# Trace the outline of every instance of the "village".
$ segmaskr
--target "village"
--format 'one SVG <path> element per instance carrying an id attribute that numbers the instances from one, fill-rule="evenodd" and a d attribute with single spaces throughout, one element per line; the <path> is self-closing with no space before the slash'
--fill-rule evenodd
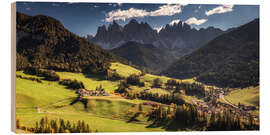
<path id="1" fill-rule="evenodd" d="M 110 94 L 105 92 L 105 90 L 103 88 L 94 90 L 90 90 L 83 88 L 79 89 L 76 90 L 77 95 L 78 93 L 80 97 L 93 96 L 110 96 Z"/>
<path id="2" fill-rule="evenodd" d="M 196 106 L 197 110 L 203 113 L 211 114 L 212 112 L 219 113 L 223 113 L 224 110 L 227 109 L 231 110 L 232 112 L 242 117 L 249 116 L 251 116 L 255 119 L 253 120 L 258 120 L 258 116 L 250 113 L 251 111 L 260 110 L 254 106 L 247 106 L 239 103 L 238 106 L 234 105 L 229 102 L 224 98 L 224 94 L 228 94 L 226 92 L 228 91 L 221 89 L 219 90 L 215 90 L 214 92 L 211 90 L 213 93 L 212 99 L 206 102 L 207 101 L 199 100 L 190 100 L 190 102 Z M 224 102 L 220 102 L 221 99 Z"/>
<path id="3" fill-rule="evenodd" d="M 206 98 L 202 99 L 194 100 L 195 99 L 191 100 L 190 101 L 191 104 L 196 105 L 195 106 L 199 112 L 204 113 L 210 114 L 214 112 L 217 113 L 223 113 L 224 110 L 227 109 L 231 110 L 233 114 L 234 113 L 242 117 L 248 116 L 252 115 L 255 120 L 258 120 L 258 116 L 250 113 L 251 111 L 255 111 L 259 109 L 255 107 L 257 106 L 248 106 L 239 103 L 237 106 L 227 101 L 224 97 L 224 95 L 228 95 L 229 91 L 225 89 L 216 89 L 210 88 L 210 93 Z M 105 89 L 100 86 L 95 89 L 97 90 L 90 90 L 83 88 L 77 89 L 76 92 L 80 97 L 95 96 L 110 96 L 110 94 L 106 93 Z M 159 106 L 157 105 L 159 104 L 153 101 L 147 101 L 142 103 L 142 105 L 147 105 L 155 107 Z M 143 94 L 152 90 L 154 90 L 152 88 L 150 89 L 145 89 L 140 92 L 140 94 Z M 204 100 L 208 98 L 211 97 L 210 100 Z M 224 102 L 219 102 L 222 101 Z"/>

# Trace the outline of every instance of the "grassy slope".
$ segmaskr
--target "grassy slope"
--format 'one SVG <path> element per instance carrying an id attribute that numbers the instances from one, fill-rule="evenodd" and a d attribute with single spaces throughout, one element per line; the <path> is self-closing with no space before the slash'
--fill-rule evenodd
<path id="1" fill-rule="evenodd" d="M 163 83 L 166 83 L 168 79 L 169 81 L 170 78 L 164 76 L 160 76 L 149 74 L 145 74 L 145 75 L 141 77 L 142 81 L 144 81 L 152 84 L 155 78 L 157 78 L 161 79 Z"/>
<path id="2" fill-rule="evenodd" d="M 146 128 L 147 125 L 141 124 L 132 123 L 128 123 L 124 121 L 120 120 L 116 120 L 98 117 L 89 115 L 67 114 L 57 114 L 49 113 L 45 114 L 44 113 L 40 114 L 29 114 L 17 115 L 17 118 L 21 120 L 25 126 L 34 126 L 35 122 L 34 121 L 40 120 L 42 117 L 46 116 L 50 119 L 56 119 L 61 118 L 70 120 L 72 122 L 76 122 L 79 120 L 84 120 L 89 124 L 91 129 L 94 131 L 97 129 L 100 132 L 140 132 L 145 131 L 143 132 L 150 131 L 163 131 L 162 129 L 158 128 Z"/>
<path id="3" fill-rule="evenodd" d="M 91 125 L 93 130 L 97 130 L 100 132 L 112 132 L 117 131 L 121 132 L 128 131 L 164 131 L 164 129 L 158 128 L 146 128 L 148 123 L 145 116 L 147 111 L 148 111 L 152 108 L 148 106 L 143 106 L 143 113 L 136 118 L 136 122 L 126 123 L 138 110 L 138 104 L 146 101 L 141 100 L 128 100 L 116 95 L 114 95 L 107 97 L 87 97 L 88 101 L 87 108 L 80 102 L 70 105 L 69 104 L 77 95 L 71 90 L 65 88 L 65 86 L 60 85 L 56 82 L 51 82 L 42 80 L 43 83 L 38 83 L 33 81 L 17 78 L 16 90 L 17 108 L 17 118 L 21 120 L 22 124 L 26 126 L 33 126 L 37 120 L 44 116 L 48 116 L 50 119 L 59 118 L 67 119 L 73 121 L 84 120 Z M 90 75 L 86 76 L 81 73 L 57 72 L 60 76 L 61 79 L 75 79 L 81 81 L 83 81 L 87 89 L 94 89 L 101 84 L 107 92 L 111 92 L 117 88 L 119 81 L 111 81 L 100 79 L 99 76 Z M 149 89 L 155 78 L 160 78 L 165 84 L 168 79 L 171 79 L 167 77 L 148 74 L 141 77 L 141 81 L 146 81 L 146 87 L 142 87 L 132 86 L 131 89 L 137 92 L 145 89 Z M 117 63 L 113 63 L 111 68 L 115 70 L 121 75 L 139 74 L 140 71 L 131 67 Z M 245 95 L 237 91 L 230 96 L 226 97 L 229 101 L 231 97 L 232 102 L 239 102 L 235 100 L 241 99 L 241 103 L 247 100 L 249 96 L 253 95 L 250 89 L 241 91 L 249 94 L 240 98 L 239 95 Z M 163 89 L 159 89 L 153 88 L 151 92 L 163 94 L 168 94 L 169 92 Z M 182 98 L 188 102 L 192 99 L 197 100 L 197 98 L 183 95 Z M 256 86 L 257 94 L 255 91 L 254 102 L 258 102 L 258 89 Z M 40 77 L 27 75 L 19 71 L 16 74 L 29 77 Z M 182 80 L 182 81 L 191 83 L 196 81 L 193 79 Z M 41 107 L 41 113 L 37 113 L 37 106 Z"/>
<path id="4" fill-rule="evenodd" d="M 130 66 L 125 65 L 117 62 L 113 63 L 111 63 L 111 65 L 110 69 L 116 70 L 116 71 L 120 76 L 127 77 L 132 74 L 137 74 L 137 75 L 141 74 L 141 71 Z"/>
<path id="5" fill-rule="evenodd" d="M 45 81 L 41 84 L 33 81 L 22 79 L 17 78 L 16 90 L 17 98 L 16 104 L 17 110 L 16 118 L 21 120 L 22 125 L 27 126 L 34 126 L 35 122 L 45 116 L 49 116 L 49 119 L 62 118 L 74 121 L 80 120 L 84 120 L 91 125 L 93 130 L 97 130 L 100 132 L 115 132 L 148 131 L 164 131 L 160 128 L 146 128 L 147 125 L 140 123 L 135 123 L 133 122 L 129 123 L 125 122 L 134 114 L 132 112 L 137 112 L 137 104 L 145 101 L 140 100 L 129 100 L 117 97 L 89 97 L 88 106 L 86 110 L 82 103 L 78 102 L 72 105 L 72 106 L 68 104 L 77 96 L 73 91 L 69 90 L 55 82 L 51 82 Z M 145 117 L 139 116 L 138 120 L 142 121 L 146 121 Z M 151 108 L 143 105 L 143 110 L 147 111 Z M 37 113 L 37 106 L 41 107 L 41 113 Z M 20 72 L 16 72 L 21 75 L 28 76 Z M 77 74 L 79 78 L 83 76 Z M 124 113 L 126 112 L 130 112 L 132 113 Z"/>
<path id="6" fill-rule="evenodd" d="M 33 81 L 17 78 L 16 81 L 16 98 L 17 102 L 16 107 L 19 108 L 30 108 L 40 106 L 44 106 L 57 102 L 74 97 L 76 97 L 76 96 L 75 92 L 64 88 L 64 86 L 58 85 L 59 84 L 55 82 L 41 81 L 44 83 L 38 83 Z"/>
<path id="7" fill-rule="evenodd" d="M 112 92 L 118 88 L 118 81 L 112 81 L 101 79 L 102 78 L 96 75 L 87 75 L 87 76 L 81 73 L 62 72 L 57 72 L 61 79 L 75 79 L 79 81 L 82 81 L 87 89 L 95 90 L 98 86 L 102 85 L 106 92 Z"/>
<path id="8" fill-rule="evenodd" d="M 259 106 L 259 86 L 255 87 L 251 87 L 242 89 L 238 89 L 234 90 L 227 96 L 224 97 L 230 102 L 236 105 L 240 102 L 241 104 L 250 105 Z"/>

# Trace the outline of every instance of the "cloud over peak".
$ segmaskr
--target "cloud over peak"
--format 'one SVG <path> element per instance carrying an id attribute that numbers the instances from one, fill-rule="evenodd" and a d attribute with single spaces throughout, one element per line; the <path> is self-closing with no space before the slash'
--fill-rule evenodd
<path id="1" fill-rule="evenodd" d="M 114 20 L 120 20 L 125 21 L 125 20 L 133 17 L 142 18 L 148 15 L 148 12 L 146 10 L 131 8 L 127 10 L 122 10 L 120 9 L 112 11 L 108 13 L 107 13 L 106 17 L 107 15 L 106 20 L 108 22 L 112 22 Z"/>
<path id="2" fill-rule="evenodd" d="M 106 15 L 106 20 L 107 22 L 111 22 L 114 20 L 120 20 L 124 21 L 127 19 L 136 17 L 137 18 L 142 18 L 148 16 L 171 16 L 182 12 L 182 8 L 188 4 L 175 4 L 173 5 L 170 4 L 161 6 L 156 10 L 151 11 L 147 11 L 143 9 L 129 8 L 131 9 L 123 10 L 120 9 L 111 11 Z"/>
<path id="3" fill-rule="evenodd" d="M 233 10 L 234 5 L 223 5 L 219 6 L 210 10 L 209 10 L 204 13 L 208 16 L 215 14 L 220 14 L 228 12 L 232 12 Z"/>
<path id="4" fill-rule="evenodd" d="M 175 24 L 178 24 L 180 21 L 180 19 L 177 19 L 172 21 L 168 24 L 172 26 Z"/>
<path id="5" fill-rule="evenodd" d="M 199 25 L 200 25 L 206 22 L 208 20 L 206 19 L 198 19 L 194 17 L 192 17 L 188 19 L 184 22 L 190 25 L 192 24 Z"/>
<path id="6" fill-rule="evenodd" d="M 151 11 L 149 14 L 149 16 L 171 16 L 177 14 L 177 13 L 181 13 L 182 11 L 182 7 L 185 6 L 186 6 L 186 4 L 182 5 L 184 4 L 180 4 L 172 5 L 169 4 L 167 5 L 160 6 L 158 10 Z"/>

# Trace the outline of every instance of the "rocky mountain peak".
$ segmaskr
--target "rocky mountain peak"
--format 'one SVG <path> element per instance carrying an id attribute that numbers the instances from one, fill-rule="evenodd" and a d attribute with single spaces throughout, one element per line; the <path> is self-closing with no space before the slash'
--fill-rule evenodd
<path id="1" fill-rule="evenodd" d="M 142 44 L 152 44 L 157 47 L 171 49 L 192 48 L 191 50 L 196 48 L 214 38 L 220 34 L 222 34 L 224 31 L 214 28 L 209 28 L 209 30 L 204 29 L 200 30 L 196 30 L 186 23 L 181 21 L 177 22 L 172 25 L 168 24 L 158 32 L 151 27 L 147 22 L 139 22 L 135 19 L 131 19 L 125 26 L 121 26 L 114 21 L 109 25 L 107 31 L 105 26 L 98 27 L 97 35 L 89 42 L 93 42 L 99 44 L 104 48 L 108 49 L 112 49 L 121 45 L 126 42 L 131 41 L 135 41 Z"/>
<path id="2" fill-rule="evenodd" d="M 106 27 L 107 26 L 103 25 L 98 27 L 96 36 L 100 34 L 102 34 L 106 32 L 107 30 L 106 31 Z"/>
<path id="3" fill-rule="evenodd" d="M 114 21 L 113 20 L 113 24 L 112 22 L 108 27 L 108 31 L 122 31 L 123 30 L 122 26 L 121 26 Z"/>
<path id="4" fill-rule="evenodd" d="M 130 24 L 139 24 L 136 19 L 131 19 L 129 23 Z"/>

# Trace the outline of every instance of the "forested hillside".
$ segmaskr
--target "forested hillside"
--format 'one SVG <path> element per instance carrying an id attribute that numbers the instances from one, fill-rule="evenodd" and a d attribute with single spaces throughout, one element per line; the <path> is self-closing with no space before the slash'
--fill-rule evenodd
<path id="1" fill-rule="evenodd" d="M 222 35 L 216 38 L 205 45 L 201 48 L 194 52 L 182 58 L 174 63 L 167 69 L 163 73 L 169 76 L 179 78 L 186 78 L 197 77 L 197 80 L 209 84 L 213 84 L 224 87 L 238 87 L 255 86 L 259 84 L 259 19 L 256 19 L 251 22 L 240 27 L 228 33 Z"/>
<path id="2" fill-rule="evenodd" d="M 30 16 L 17 12 L 17 25 L 16 27 L 17 31 L 16 35 L 17 39 L 16 43 L 17 49 L 17 71 L 29 67 L 44 68 L 67 71 L 78 72 L 105 73 L 109 66 L 111 61 L 126 61 L 108 51 L 104 50 L 98 46 L 88 42 L 87 40 L 76 35 L 64 28 L 64 26 L 57 20 L 51 17 L 42 15 Z"/>
<path id="3" fill-rule="evenodd" d="M 140 66 L 138 67 L 143 67 L 147 68 L 151 70 L 157 71 L 163 69 L 164 69 L 176 59 L 174 56 L 165 50 L 162 50 L 156 47 L 151 44 L 142 44 L 135 42 L 129 41 L 131 42 L 128 42 L 119 47 L 112 50 L 113 53 L 130 61 L 135 65 Z"/>

